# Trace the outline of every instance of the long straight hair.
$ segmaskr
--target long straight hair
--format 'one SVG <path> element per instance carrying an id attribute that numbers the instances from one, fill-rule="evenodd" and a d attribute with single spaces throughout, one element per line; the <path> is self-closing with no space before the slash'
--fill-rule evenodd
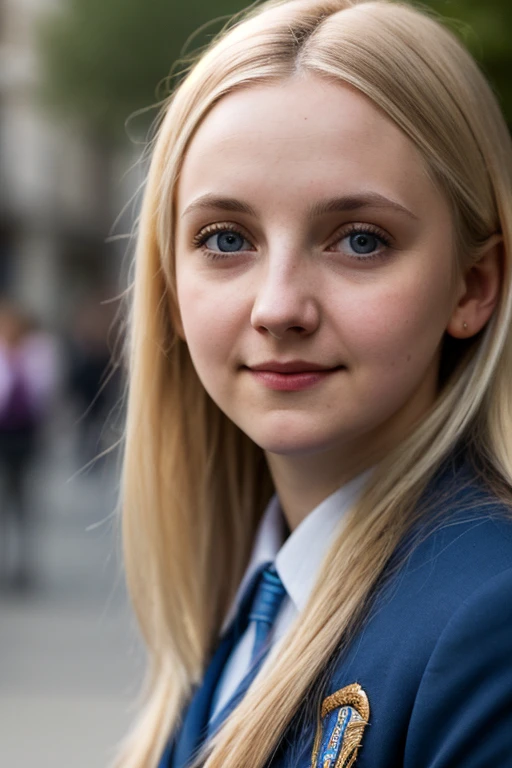
<path id="1" fill-rule="evenodd" d="M 342 535 L 332 543 L 306 610 L 264 676 L 251 689 L 213 741 L 204 759 L 207 768 L 263 767 L 289 723 L 333 653 L 363 621 L 369 597 L 397 545 L 418 515 L 418 499 L 438 467 L 463 434 L 488 470 L 497 492 L 508 495 L 512 480 L 512 347 L 511 328 L 512 154 L 509 134 L 497 101 L 473 59 L 450 32 L 428 14 L 401 3 L 384 0 L 270 0 L 238 18 L 198 60 L 166 105 L 153 150 L 138 228 L 128 350 L 129 388 L 122 488 L 122 520 L 126 573 L 132 600 L 149 653 L 149 669 L 140 714 L 118 757 L 118 768 L 154 768 L 195 684 L 199 681 L 248 560 L 256 527 L 273 488 L 262 451 L 219 410 L 199 381 L 186 346 L 177 333 L 179 319 L 174 272 L 174 205 L 176 184 L 185 153 L 198 125 L 222 96 L 253 84 L 274 84 L 304 72 L 357 88 L 402 129 L 423 156 L 429 174 L 451 206 L 456 242 L 454 265 L 463 270 L 478 260 L 490 238 L 498 234 L 503 238 L 503 272 L 499 304 L 488 327 L 470 342 L 451 342 L 442 360 L 443 380 L 435 405 L 410 436 L 379 464 L 365 493 L 350 514 Z"/>

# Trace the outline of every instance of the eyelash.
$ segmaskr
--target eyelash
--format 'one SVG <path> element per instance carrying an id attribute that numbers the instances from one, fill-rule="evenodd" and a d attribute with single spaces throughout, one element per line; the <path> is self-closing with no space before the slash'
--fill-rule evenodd
<path id="1" fill-rule="evenodd" d="M 236 225 L 226 222 L 221 222 L 209 225 L 202 230 L 193 238 L 192 243 L 193 247 L 205 250 L 208 258 L 213 261 L 231 257 L 239 252 L 228 252 L 212 251 L 204 247 L 208 239 L 213 235 L 225 232 L 235 232 L 245 239 L 249 240 L 244 231 Z M 391 239 L 380 229 L 374 225 L 368 224 L 350 224 L 347 229 L 341 229 L 336 235 L 336 237 L 329 247 L 354 234 L 369 234 L 377 238 L 382 244 L 387 249 L 392 247 Z M 379 251 L 375 253 L 367 255 L 359 255 L 355 254 L 349 257 L 354 260 L 361 261 L 368 261 L 384 257 L 383 253 Z"/>
<path id="2" fill-rule="evenodd" d="M 192 243 L 195 248 L 202 248 L 208 239 L 213 235 L 225 232 L 235 232 L 245 239 L 249 240 L 244 231 L 236 225 L 225 222 L 221 222 L 209 225 L 199 232 L 193 239 Z M 203 248 L 212 260 L 228 257 L 233 255 L 233 252 L 218 252 Z"/>
<path id="3" fill-rule="evenodd" d="M 392 242 L 390 237 L 379 228 L 374 225 L 368 224 L 349 224 L 347 229 L 341 229 L 337 232 L 334 240 L 329 247 L 331 247 L 347 237 L 356 234 L 368 234 L 375 237 L 387 249 L 392 248 Z M 352 254 L 349 258 L 358 261 L 368 261 L 383 258 L 384 254 L 381 248 L 379 251 L 367 255 L 359 254 Z"/>

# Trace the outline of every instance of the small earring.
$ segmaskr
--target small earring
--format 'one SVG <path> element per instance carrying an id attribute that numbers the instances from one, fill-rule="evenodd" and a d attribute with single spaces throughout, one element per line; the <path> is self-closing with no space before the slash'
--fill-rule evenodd
<path id="1" fill-rule="evenodd" d="M 466 330 L 468 329 L 468 325 L 466 321 L 464 321 L 463 324 L 463 329 Z"/>

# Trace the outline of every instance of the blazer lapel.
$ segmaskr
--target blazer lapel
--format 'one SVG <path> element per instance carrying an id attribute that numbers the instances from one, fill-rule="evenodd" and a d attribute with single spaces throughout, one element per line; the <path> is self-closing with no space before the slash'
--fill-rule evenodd
<path id="1" fill-rule="evenodd" d="M 212 698 L 227 660 L 232 650 L 237 632 L 234 625 L 222 639 L 207 669 L 202 683 L 196 690 L 186 711 L 181 726 L 170 741 L 168 746 L 161 759 L 158 768 L 185 768 L 202 745 L 206 734 L 210 713 L 210 709 Z"/>
<path id="2" fill-rule="evenodd" d="M 235 619 L 226 633 L 222 638 L 207 668 L 202 682 L 196 690 L 184 715 L 181 725 L 171 738 L 157 768 L 185 768 L 201 748 L 207 736 L 213 696 L 230 655 L 247 626 L 249 610 L 262 571 L 266 563 L 254 573 L 247 587 Z M 220 714 L 226 717 L 240 699 L 242 694 L 240 685 L 235 703 L 229 702 Z M 251 678 L 251 671 L 242 682 L 247 688 Z M 219 717 L 215 723 L 220 723 Z M 256 676 L 253 670 L 252 677 Z"/>

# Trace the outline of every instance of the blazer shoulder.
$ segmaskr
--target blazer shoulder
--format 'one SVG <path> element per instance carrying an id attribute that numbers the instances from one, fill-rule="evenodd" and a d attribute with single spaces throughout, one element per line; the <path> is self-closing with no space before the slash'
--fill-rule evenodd
<path id="1" fill-rule="evenodd" d="M 419 504 L 419 521 L 405 539 L 395 555 L 395 569 L 402 572 L 400 578 L 409 578 L 411 582 L 427 580 L 431 591 L 452 591 L 458 604 L 465 594 L 469 594 L 495 575 L 512 567 L 512 506 L 497 497 L 469 465 L 465 463 L 461 466 L 447 469 L 431 483 Z"/>

